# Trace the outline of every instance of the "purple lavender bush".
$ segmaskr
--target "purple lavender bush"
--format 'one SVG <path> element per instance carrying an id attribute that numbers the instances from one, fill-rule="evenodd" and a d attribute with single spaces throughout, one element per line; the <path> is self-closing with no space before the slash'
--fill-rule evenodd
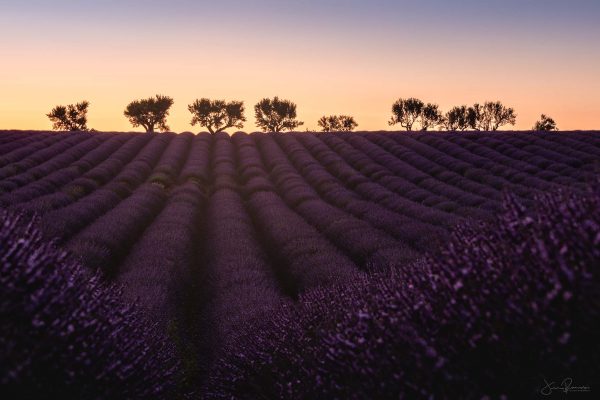
<path id="1" fill-rule="evenodd" d="M 153 331 L 145 316 L 136 311 L 136 306 L 123 303 L 117 288 L 103 284 L 98 275 L 89 275 L 65 253 L 42 239 L 42 235 L 32 222 L 21 216 L 2 212 L 0 216 L 0 381 L 0 397 L 6 399 L 79 399 L 178 398 L 179 366 L 170 342 Z"/>
<path id="2" fill-rule="evenodd" d="M 560 386 L 564 379 L 571 378 L 574 386 L 589 386 L 593 392 L 599 390 L 600 342 L 600 190 L 586 193 L 558 192 L 540 195 L 529 210 L 512 196 L 504 198 L 504 211 L 494 221 L 460 226 L 446 245 L 417 262 L 383 273 L 379 273 L 333 288 L 319 288 L 304 295 L 297 307 L 288 306 L 268 320 L 249 326 L 238 334 L 227 353 L 214 367 L 205 392 L 206 398 L 317 399 L 449 398 L 537 398 L 548 382 Z"/>

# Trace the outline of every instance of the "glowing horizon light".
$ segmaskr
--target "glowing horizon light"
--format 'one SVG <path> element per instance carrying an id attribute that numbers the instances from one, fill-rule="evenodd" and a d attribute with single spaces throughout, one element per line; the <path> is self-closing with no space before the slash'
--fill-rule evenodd
<path id="1" fill-rule="evenodd" d="M 416 97 L 439 104 L 443 112 L 456 105 L 498 100 L 517 111 L 517 124 L 504 129 L 529 130 L 543 112 L 555 119 L 560 130 L 600 128 L 600 81 L 596 69 L 600 59 L 600 26 L 594 22 L 600 17 L 600 3 L 586 0 L 521 2 L 513 0 L 494 5 L 468 0 L 458 5 L 432 0 L 420 2 L 339 0 L 278 2 L 273 0 L 246 2 L 227 0 L 219 2 L 180 0 L 166 2 L 133 0 L 103 2 L 62 0 L 50 3 L 39 0 L 14 3 L 0 2 L 0 94 L 0 129 L 52 129 L 46 114 L 56 105 L 89 100 L 88 127 L 103 131 L 136 131 L 122 114 L 129 101 L 162 94 L 175 98 L 168 121 L 173 132 L 204 130 L 191 125 L 187 106 L 199 97 L 244 101 L 248 120 L 242 131 L 256 131 L 253 106 L 262 98 L 278 96 L 297 103 L 299 119 L 306 122 L 302 129 L 317 130 L 317 121 L 322 115 L 343 114 L 354 116 L 360 130 L 402 129 L 388 126 L 392 103 L 400 97 Z"/>

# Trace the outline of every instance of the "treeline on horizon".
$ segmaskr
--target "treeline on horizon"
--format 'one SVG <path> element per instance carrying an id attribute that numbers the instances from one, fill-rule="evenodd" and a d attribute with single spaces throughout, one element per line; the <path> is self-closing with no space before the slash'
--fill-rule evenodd
<path id="1" fill-rule="evenodd" d="M 390 126 L 399 125 L 409 131 L 416 127 L 421 131 L 432 129 L 451 131 L 495 131 L 508 124 L 515 125 L 517 116 L 513 108 L 504 106 L 500 101 L 487 101 L 481 104 L 455 106 L 445 113 L 440 110 L 439 105 L 432 103 L 426 103 L 416 98 L 400 98 L 391 106 L 392 116 L 388 122 Z M 213 100 L 201 97 L 188 106 L 188 110 L 192 115 L 191 126 L 198 125 L 205 128 L 211 133 L 221 132 L 229 128 L 242 129 L 246 121 L 244 101 Z M 305 123 L 297 119 L 297 105 L 289 100 L 276 98 L 264 98 L 254 106 L 256 126 L 264 132 L 275 132 L 292 131 Z M 134 127 L 143 127 L 149 134 L 157 130 L 168 131 L 167 118 L 174 102 L 172 98 L 164 95 L 157 95 L 153 97 L 133 101 L 127 105 L 124 115 Z M 55 106 L 47 116 L 53 124 L 53 129 L 64 131 L 95 131 L 87 127 L 88 100 L 75 104 Z M 321 116 L 317 123 L 322 132 L 349 132 L 354 130 L 358 125 L 353 116 L 345 115 Z M 536 131 L 554 131 L 558 129 L 554 120 L 543 113 L 532 129 Z"/>

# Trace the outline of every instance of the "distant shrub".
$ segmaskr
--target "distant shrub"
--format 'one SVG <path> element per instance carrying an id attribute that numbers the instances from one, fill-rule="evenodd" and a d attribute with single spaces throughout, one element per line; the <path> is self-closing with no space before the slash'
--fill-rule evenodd
<path id="1" fill-rule="evenodd" d="M 239 129 L 243 128 L 243 124 L 246 120 L 244 113 L 244 106 L 243 101 L 235 101 L 227 102 L 223 100 L 212 100 L 205 98 L 195 100 L 192 104 L 188 105 L 188 109 L 193 116 L 191 123 L 192 126 L 197 124 L 208 129 L 210 133 L 222 132 L 226 129 L 234 127 Z"/>
<path id="2" fill-rule="evenodd" d="M 76 131 L 87 131 L 87 114 L 89 103 L 88 101 L 82 101 L 82 102 L 65 106 L 56 106 L 47 116 L 53 124 L 53 130 Z"/>
<path id="3" fill-rule="evenodd" d="M 405 99 L 399 98 L 392 106 L 392 117 L 388 123 L 390 126 L 398 124 L 403 127 L 408 131 L 412 131 L 414 123 L 419 122 L 422 131 L 426 131 L 430 128 L 443 124 L 443 117 L 437 104 L 428 103 L 426 104 L 418 98 L 411 98 Z"/>
<path id="4" fill-rule="evenodd" d="M 297 120 L 296 104 L 288 100 L 281 100 L 277 97 L 272 98 L 274 99 L 265 98 L 255 105 L 255 111 L 256 125 L 264 131 L 267 132 L 278 132 L 286 130 L 292 130 L 304 124 L 303 122 Z"/>
<path id="5" fill-rule="evenodd" d="M 173 398 L 179 381 L 178 366 L 171 346 L 165 338 L 154 332 L 150 323 L 130 305 L 121 302 L 119 290 L 101 282 L 98 275 L 89 275 L 67 255 L 42 239 L 42 235 L 33 224 L 22 217 L 2 212 L 0 216 L 0 281 L 2 289 L 0 293 L 0 391 L 2 398 L 110 399 L 123 398 Z"/>
<path id="6" fill-rule="evenodd" d="M 319 119 L 318 124 L 322 132 L 349 132 L 354 130 L 358 125 L 352 116 L 342 115 L 333 115 L 329 116 L 324 116 Z"/>
<path id="7" fill-rule="evenodd" d="M 128 104 L 124 112 L 125 117 L 127 117 L 133 127 L 143 126 L 147 133 L 153 133 L 156 127 L 164 131 L 168 131 L 169 127 L 166 122 L 166 119 L 169 114 L 169 110 L 173 104 L 173 99 L 167 96 L 158 95 L 145 99 L 132 101 L 132 102 Z"/>
<path id="8" fill-rule="evenodd" d="M 557 131 L 558 129 L 556 123 L 551 117 L 547 116 L 543 113 L 540 118 L 535 124 L 533 128 L 534 131 Z"/>
<path id="9" fill-rule="evenodd" d="M 473 114 L 469 112 L 469 108 L 464 105 L 462 106 L 456 106 L 446 113 L 442 120 L 442 124 L 445 129 L 449 131 L 463 131 L 474 125 L 474 121 L 469 120 L 473 118 Z"/>
<path id="10" fill-rule="evenodd" d="M 533 210 L 527 210 L 510 195 L 505 200 L 505 210 L 494 222 L 460 227 L 446 246 L 419 262 L 335 288 L 315 290 L 302 297 L 297 308 L 285 308 L 266 322 L 250 326 L 239 334 L 230 352 L 213 370 L 206 394 L 215 398 L 260 398 L 267 399 L 342 398 L 346 399 L 385 398 L 531 398 L 539 395 L 545 381 L 559 383 L 572 376 L 574 385 L 595 387 L 598 382 L 597 367 L 600 363 L 600 325 L 596 324 L 600 316 L 600 192 L 584 194 L 558 192 L 538 197 Z"/>
<path id="11" fill-rule="evenodd" d="M 403 99 L 401 98 L 396 101 L 392 106 L 392 117 L 388 123 L 390 126 L 398 124 L 403 127 L 408 131 L 412 130 L 412 127 L 417 121 L 421 115 L 424 104 L 421 100 L 414 98 Z"/>
<path id="12" fill-rule="evenodd" d="M 421 130 L 426 132 L 429 128 L 433 128 L 443 123 L 443 117 L 440 110 L 437 104 L 428 103 L 423 107 L 420 118 Z"/>
<path id="13" fill-rule="evenodd" d="M 482 105 L 477 103 L 467 109 L 467 119 L 469 122 L 471 128 L 482 131 L 495 131 L 506 124 L 515 125 L 516 121 L 516 115 L 514 109 L 503 105 L 500 101 L 491 102 L 487 101 Z"/>

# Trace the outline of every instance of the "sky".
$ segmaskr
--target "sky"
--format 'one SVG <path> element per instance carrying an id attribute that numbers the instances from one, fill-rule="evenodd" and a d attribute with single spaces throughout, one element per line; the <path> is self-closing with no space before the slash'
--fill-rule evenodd
<path id="1" fill-rule="evenodd" d="M 399 98 L 416 97 L 439 105 L 444 111 L 456 105 L 498 100 L 515 109 L 517 117 L 516 129 L 530 129 L 542 112 L 554 118 L 561 130 L 600 128 L 600 0 L 510 0 L 498 1 L 476 0 L 393 0 L 279 0 L 169 0 L 52 0 L 0 0 L 0 129 L 52 129 L 46 114 L 56 105 L 89 100 L 88 126 L 103 131 L 136 131 L 122 114 L 129 101 L 162 94 L 175 98 L 168 122 L 173 132 L 205 130 L 190 124 L 191 116 L 186 106 L 199 97 L 245 101 L 247 121 L 243 131 L 255 131 L 253 106 L 262 98 L 278 96 L 296 102 L 299 119 L 305 122 L 301 129 L 315 129 L 321 115 L 345 114 L 354 116 L 361 130 L 401 129 L 388 127 L 392 103 Z"/>

